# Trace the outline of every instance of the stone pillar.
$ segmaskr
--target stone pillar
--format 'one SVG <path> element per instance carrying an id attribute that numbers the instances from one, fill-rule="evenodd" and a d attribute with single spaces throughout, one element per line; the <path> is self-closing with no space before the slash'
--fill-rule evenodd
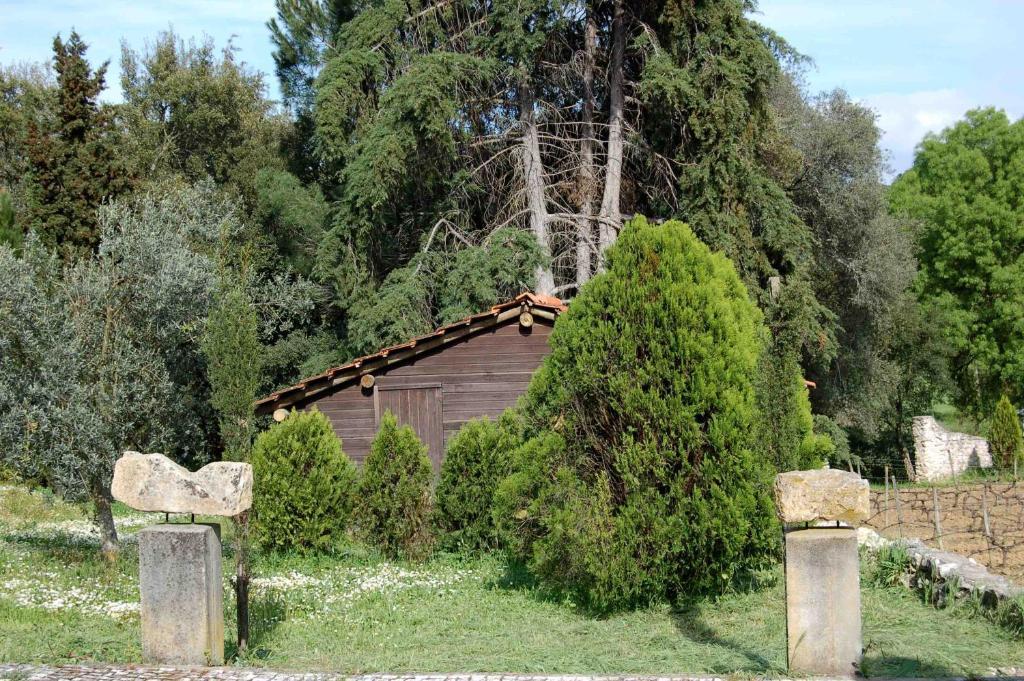
<path id="1" fill-rule="evenodd" d="M 793 529 L 785 533 L 785 570 L 788 660 L 790 673 L 826 676 L 853 676 L 862 653 L 859 566 L 856 529 L 848 527 L 812 527 L 805 529 Z"/>
<path id="2" fill-rule="evenodd" d="M 143 529 L 138 534 L 139 553 L 143 660 L 148 663 L 190 665 L 221 665 L 224 660 L 224 630 L 221 544 L 213 528 L 207 525 L 189 524 L 162 524 Z"/>
<path id="3" fill-rule="evenodd" d="M 858 548 L 856 529 L 839 524 L 855 524 L 866 519 L 870 511 L 868 482 L 854 473 L 837 470 L 820 469 L 782 473 L 776 476 L 774 490 L 777 513 L 785 528 L 785 568 L 788 660 L 790 673 L 820 676 L 854 676 L 862 654 Z M 830 526 L 814 526 L 824 522 Z"/>

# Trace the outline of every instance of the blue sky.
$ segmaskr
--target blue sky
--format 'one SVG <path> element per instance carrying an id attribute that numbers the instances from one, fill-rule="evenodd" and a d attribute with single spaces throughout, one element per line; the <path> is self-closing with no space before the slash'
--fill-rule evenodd
<path id="1" fill-rule="evenodd" d="M 926 132 L 941 130 L 973 107 L 991 104 L 1005 109 L 1014 119 L 1024 115 L 1024 0 L 845 0 L 762 0 L 756 18 L 777 31 L 816 62 L 807 79 L 816 91 L 841 87 L 876 110 L 893 169 L 900 172 L 911 164 L 914 146 Z M 274 0 L 54 0 L 48 1 L 0 0 L 0 62 L 48 60 L 52 37 L 75 26 L 91 46 L 90 54 L 94 62 L 111 59 L 110 100 L 119 99 L 116 73 L 122 37 L 138 49 L 158 31 L 172 26 L 180 35 L 211 35 L 220 47 L 231 37 L 241 59 L 267 74 L 272 97 L 277 93 L 266 22 L 274 13 Z"/>

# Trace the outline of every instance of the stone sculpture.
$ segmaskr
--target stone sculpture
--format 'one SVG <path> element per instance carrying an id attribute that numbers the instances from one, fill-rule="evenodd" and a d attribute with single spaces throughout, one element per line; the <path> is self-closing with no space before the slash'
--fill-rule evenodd
<path id="1" fill-rule="evenodd" d="M 776 477 L 774 493 L 778 516 L 783 523 L 796 523 L 822 521 L 838 521 L 850 524 L 862 522 L 870 516 L 870 498 L 868 482 L 855 473 L 832 469 L 818 469 L 805 471 L 793 471 L 780 474 Z"/>
<path id="2" fill-rule="evenodd" d="M 140 568 L 139 573 L 143 659 L 149 663 L 188 665 L 220 665 L 224 659 L 223 590 L 221 545 L 218 531 L 209 524 L 167 523 L 146 528 L 138 533 Z M 253 472 L 249 463 L 214 462 L 193 473 L 162 455 L 127 451 L 115 464 L 112 488 L 114 498 L 140 511 L 226 516 L 235 517 L 247 511 L 252 505 Z"/>
<path id="3" fill-rule="evenodd" d="M 253 468 L 248 463 L 218 462 L 212 463 L 193 473 L 160 454 L 142 454 L 138 452 L 128 451 L 116 462 L 111 490 L 114 498 L 137 510 L 142 511 L 226 516 L 235 517 L 252 507 Z"/>
<path id="4" fill-rule="evenodd" d="M 822 469 L 782 473 L 775 478 L 774 491 L 778 515 L 785 525 L 785 571 L 788 661 L 791 673 L 828 676 L 853 676 L 857 671 L 862 651 L 861 607 L 859 585 L 859 566 L 856 529 L 838 523 L 856 524 L 869 516 L 869 483 L 855 474 L 837 470 Z M 807 522 L 828 522 L 829 526 L 804 527 Z"/>

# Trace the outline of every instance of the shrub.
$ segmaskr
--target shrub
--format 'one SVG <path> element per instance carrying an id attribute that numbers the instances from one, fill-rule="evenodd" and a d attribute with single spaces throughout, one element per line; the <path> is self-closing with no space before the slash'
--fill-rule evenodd
<path id="1" fill-rule="evenodd" d="M 759 459 L 770 463 L 775 472 L 810 469 L 820 467 L 827 457 L 829 444 L 826 439 L 815 436 L 808 392 L 799 363 L 794 354 L 780 350 L 777 343 L 772 343 L 761 356 L 755 382 L 758 413 L 758 435 L 755 447 Z"/>
<path id="2" fill-rule="evenodd" d="M 516 470 L 499 488 L 494 509 L 502 536 L 517 534 L 509 543 L 544 586 L 569 594 L 593 611 L 606 611 L 699 593 L 721 592 L 739 570 L 762 563 L 778 549 L 777 527 L 768 495 L 769 467 L 753 455 L 757 411 L 753 383 L 765 333 L 759 313 L 727 258 L 711 252 L 684 224 L 674 221 L 656 227 L 639 218 L 626 227 L 607 255 L 607 269 L 582 288 L 567 313 L 560 317 L 550 339 L 551 352 L 532 380 L 521 410 L 535 439 L 516 453 Z"/>
<path id="3" fill-rule="evenodd" d="M 1014 407 L 1005 394 L 998 401 L 992 417 L 990 429 L 990 442 L 995 465 L 1004 470 L 1014 469 L 1015 464 L 1019 464 L 1024 453 L 1024 439 L 1019 419 Z"/>
<path id="4" fill-rule="evenodd" d="M 370 454 L 364 463 L 357 504 L 357 512 L 362 532 L 368 541 L 376 546 L 389 558 L 421 559 L 429 553 L 430 545 L 429 519 L 432 470 L 426 447 L 418 438 L 411 427 L 398 425 L 397 420 L 391 412 L 386 412 L 381 421 L 379 431 L 372 444 Z"/>
<path id="5" fill-rule="evenodd" d="M 813 417 L 815 439 L 827 441 L 827 445 L 823 446 L 818 457 L 823 461 L 827 460 L 833 468 L 846 468 L 857 469 L 858 465 L 862 463 L 859 457 L 851 451 L 848 436 L 845 430 L 829 417 L 824 415 L 816 414 Z"/>
<path id="6" fill-rule="evenodd" d="M 518 444 L 515 422 L 515 412 L 508 410 L 498 423 L 486 418 L 469 420 L 449 442 L 442 466 L 435 496 L 434 523 L 441 546 L 449 550 L 475 551 L 495 547 L 495 536 L 492 515 L 492 501 L 497 484 L 509 474 L 512 452 Z"/>
<path id="7" fill-rule="evenodd" d="M 334 433 L 328 420 L 322 413 L 314 409 L 306 412 L 294 412 L 286 419 L 260 434 L 254 444 L 251 456 L 254 476 L 253 535 L 257 543 L 272 550 L 283 551 L 293 550 L 303 553 L 321 552 L 329 549 L 344 532 L 351 516 L 353 495 L 357 478 L 355 466 L 342 450 L 342 443 Z"/>

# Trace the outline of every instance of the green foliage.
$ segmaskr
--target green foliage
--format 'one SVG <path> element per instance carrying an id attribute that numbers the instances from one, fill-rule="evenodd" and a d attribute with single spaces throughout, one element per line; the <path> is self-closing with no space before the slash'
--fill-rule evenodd
<path id="1" fill-rule="evenodd" d="M 491 233 L 482 244 L 459 249 L 452 253 L 440 253 L 426 259 L 425 275 L 435 283 L 433 290 L 438 324 L 446 324 L 480 312 L 498 303 L 508 300 L 531 287 L 536 268 L 546 264 L 542 250 L 532 234 L 517 229 L 501 228 Z"/>
<path id="2" fill-rule="evenodd" d="M 702 239 L 732 258 L 789 352 L 798 347 L 828 356 L 832 345 L 830 314 L 818 303 L 810 284 L 812 237 L 782 184 L 799 173 L 799 160 L 777 129 L 770 102 L 771 88 L 780 75 L 778 54 L 792 55 L 783 42 L 749 19 L 750 4 L 741 0 L 706 3 L 634 3 L 496 2 L 482 4 L 458 0 L 430 10 L 399 0 L 358 5 L 308 2 L 280 4 L 277 43 L 290 70 L 282 85 L 309 75 L 294 66 L 325 60 L 316 84 L 314 113 L 318 159 L 337 177 L 339 198 L 331 233 L 320 248 L 322 270 L 342 309 L 360 315 L 362 293 L 419 258 L 424 246 L 448 255 L 467 244 L 484 244 L 493 224 L 533 233 L 543 257 L 536 271 L 552 272 L 559 291 L 576 291 L 618 228 L 622 212 L 687 216 Z M 612 128 L 619 76 L 629 83 L 625 125 L 633 136 L 621 164 L 597 153 Z M 540 187 L 524 187 L 524 129 L 534 129 L 543 141 Z M 607 75 L 608 86 L 595 87 L 585 65 L 593 59 Z M 328 30 L 334 34 L 331 51 L 319 51 L 314 41 Z M 546 277 L 533 277 L 527 287 L 545 286 Z M 334 33 L 332 18 L 348 13 Z M 438 247 L 436 232 L 451 242 Z M 608 176 L 603 192 L 595 177 Z M 580 64 L 568 74 L 559 65 Z M 583 141 L 598 137 L 593 149 Z"/>
<path id="3" fill-rule="evenodd" d="M 37 231 L 49 247 L 58 248 L 66 260 L 86 254 L 97 248 L 100 236 L 96 210 L 101 204 L 131 188 L 130 176 L 118 153 L 119 147 L 114 122 L 109 110 L 99 105 L 99 95 L 104 90 L 106 63 L 93 72 L 85 57 L 87 46 L 74 30 L 66 43 L 56 36 L 53 44 L 55 69 L 58 84 L 56 117 L 42 125 L 31 124 L 26 144 L 31 162 L 32 186 L 29 226 Z"/>
<path id="4" fill-rule="evenodd" d="M 923 320 L 912 285 L 917 270 L 911 221 L 889 215 L 883 180 L 885 162 L 879 147 L 880 134 L 875 112 L 838 90 L 811 97 L 800 90 L 800 72 L 778 79 L 772 97 L 782 132 L 799 156 L 798 172 L 783 180 L 800 216 L 814 235 L 812 281 L 816 297 L 835 315 L 835 355 L 805 355 L 807 376 L 817 383 L 810 396 L 815 411 L 829 416 L 869 449 L 867 456 L 884 455 L 909 433 L 909 415 L 924 413 L 946 388 L 946 352 L 942 350 L 941 320 Z"/>
<path id="5" fill-rule="evenodd" d="M 721 251 L 732 260 L 741 277 L 765 313 L 767 323 L 786 354 L 802 347 L 813 355 L 829 355 L 833 349 L 829 313 L 815 297 L 810 277 L 813 237 L 784 188 L 784 182 L 797 173 L 799 159 L 780 133 L 771 105 L 772 88 L 781 76 L 778 56 L 773 51 L 765 30 L 746 16 L 751 4 L 738 0 L 710 3 L 655 3 L 643 9 L 644 19 L 656 28 L 660 48 L 643 65 L 637 93 L 644 107 L 642 136 L 658 152 L 679 162 L 679 205 L 675 214 L 685 217 L 696 234 L 713 249 Z M 772 294 L 769 280 L 777 276 L 779 293 Z M 778 36 L 773 36 L 776 45 L 786 46 Z"/>
<path id="6" fill-rule="evenodd" d="M 220 185 L 231 185 L 240 190 L 247 204 L 252 205 L 254 197 L 253 182 L 260 170 L 283 166 L 276 149 L 284 129 L 269 116 L 270 102 L 264 98 L 262 76 L 236 60 L 233 49 L 229 46 L 218 54 L 210 38 L 201 43 L 179 39 L 172 31 L 162 32 L 141 54 L 123 47 L 121 63 L 121 83 L 124 100 L 118 112 L 127 128 L 132 146 L 130 154 L 138 173 L 149 179 L 175 173 L 191 183 L 210 177 Z"/>
<path id="7" fill-rule="evenodd" d="M 760 359 L 755 383 L 759 416 L 757 420 L 758 436 L 755 448 L 760 459 L 770 464 L 775 472 L 802 470 L 818 467 L 823 460 L 820 449 L 821 445 L 813 436 L 813 422 L 807 388 L 804 383 L 800 366 L 792 352 L 788 353 L 776 346 L 765 351 Z"/>
<path id="8" fill-rule="evenodd" d="M 358 483 L 355 465 L 346 455 L 326 416 L 314 409 L 304 412 L 294 412 L 282 422 L 272 426 L 257 437 L 251 455 L 254 476 L 253 537 L 260 546 L 276 551 L 297 551 L 301 553 L 326 552 L 342 538 L 351 518 L 355 494 Z"/>
<path id="9" fill-rule="evenodd" d="M 46 64 L 20 64 L 10 66 L 0 65 L 0 242 L 16 247 L 22 240 L 24 228 L 34 193 L 28 144 L 29 130 L 47 128 L 54 126 L 57 105 L 56 88 L 51 71 Z"/>
<path id="10" fill-rule="evenodd" d="M 992 416 L 989 432 L 989 440 L 996 465 L 1003 470 L 1014 470 L 1024 463 L 1024 437 L 1019 419 L 1016 410 L 1006 395 L 1003 395 L 998 402 Z"/>
<path id="11" fill-rule="evenodd" d="M 385 280 L 378 290 L 367 296 L 353 309 L 348 328 L 348 338 L 354 354 L 361 355 L 373 352 L 382 347 L 405 341 L 428 333 L 433 327 L 426 283 L 412 267 L 394 270 Z"/>
<path id="12" fill-rule="evenodd" d="M 15 221 L 15 213 L 12 200 L 8 192 L 0 190 L 0 246 L 6 245 L 16 250 L 21 245 L 23 238 L 21 231 Z"/>
<path id="13" fill-rule="evenodd" d="M 899 543 L 891 543 L 880 548 L 874 555 L 874 562 L 866 580 L 870 584 L 882 587 L 900 587 L 913 568 L 913 561 L 905 546 Z"/>
<path id="14" fill-rule="evenodd" d="M 622 233 L 607 257 L 607 272 L 592 279 L 557 323 L 550 340 L 552 351 L 533 379 L 522 409 L 538 439 L 516 453 L 517 472 L 503 482 L 496 502 L 497 523 L 504 536 L 510 527 L 521 537 L 512 547 L 546 586 L 569 593 L 591 609 L 606 611 L 690 594 L 723 591 L 737 573 L 764 560 L 777 546 L 767 484 L 769 469 L 754 456 L 757 412 L 753 380 L 763 343 L 762 319 L 728 260 L 710 251 L 684 224 L 672 221 L 656 227 L 637 217 Z"/>
<path id="15" fill-rule="evenodd" d="M 564 438 L 558 433 L 549 430 L 545 430 L 527 440 L 513 452 L 511 459 L 511 474 L 499 483 L 494 494 L 492 508 L 492 518 L 498 543 L 517 559 L 529 561 L 534 544 L 546 534 L 546 526 L 538 521 L 546 511 L 546 504 L 550 501 L 545 482 L 549 471 L 556 467 L 565 456 L 566 446 Z M 539 388 L 547 379 L 547 371 L 543 367 L 535 373 L 533 381 Z"/>
<path id="16" fill-rule="evenodd" d="M 98 216 L 102 235 L 98 253 L 62 269 L 33 233 L 27 240 L 20 260 L 7 248 L 0 248 L 0 274 L 5 283 L 0 299 L 0 457 L 24 478 L 41 479 L 65 498 L 91 498 L 96 506 L 105 552 L 115 550 L 116 535 L 110 512 L 110 484 L 114 460 L 126 449 L 164 452 L 180 461 L 202 461 L 206 455 L 208 409 L 203 400 L 197 345 L 191 332 L 205 316 L 214 279 L 212 263 L 191 249 L 186 231 L 186 209 L 143 198 L 135 209 L 119 204 L 104 207 Z"/>
<path id="17" fill-rule="evenodd" d="M 262 348 L 258 335 L 258 318 L 244 289 L 236 283 L 222 281 L 207 319 L 201 344 L 207 367 L 207 377 L 211 387 L 210 404 L 218 413 L 221 439 L 224 445 L 224 459 L 246 462 L 251 445 L 255 418 L 253 407 L 261 381 Z"/>
<path id="18" fill-rule="evenodd" d="M 855 469 L 860 462 L 860 458 L 851 452 L 848 436 L 845 430 L 829 417 L 823 415 L 815 414 L 813 418 L 814 422 L 814 434 L 820 452 L 819 460 L 828 462 L 832 468 L 851 468 Z"/>
<path id="19" fill-rule="evenodd" d="M 358 488 L 356 512 L 361 531 L 368 541 L 390 558 L 422 559 L 429 554 L 431 541 L 429 524 L 431 509 L 430 490 L 433 474 L 426 447 L 409 426 L 399 426 L 394 415 L 387 411 L 381 419 L 379 431 L 372 443 L 370 452 L 363 465 L 362 476 Z"/>
<path id="20" fill-rule="evenodd" d="M 273 56 L 285 103 L 299 115 L 308 115 L 312 107 L 316 75 L 322 66 L 327 46 L 332 45 L 340 26 L 354 15 L 353 1 L 349 0 L 304 0 L 292 1 L 276 0 L 277 17 L 267 22 L 275 48 Z"/>
<path id="21" fill-rule="evenodd" d="M 315 83 L 326 57 L 328 47 L 336 44 L 339 29 L 356 13 L 353 0 L 276 0 L 277 16 L 266 23 L 274 48 L 273 54 L 276 75 L 280 84 L 283 104 L 294 114 L 296 133 L 294 160 L 295 172 L 306 180 L 317 175 L 317 163 L 315 159 L 313 109 L 316 94 Z"/>
<path id="22" fill-rule="evenodd" d="M 497 423 L 485 417 L 468 421 L 449 442 L 435 494 L 434 525 L 442 548 L 458 551 L 472 551 L 493 548 L 496 542 L 492 516 L 492 503 L 497 486 L 510 472 L 513 451 L 519 443 L 516 413 L 508 410 Z"/>
<path id="23" fill-rule="evenodd" d="M 1005 392 L 1013 403 L 1024 400 L 1024 272 L 1021 268 L 1024 240 L 1020 225 L 1024 219 L 1024 205 L 1016 198 L 1024 181 L 1024 167 L 1019 160 L 1024 149 L 1024 120 L 1011 123 L 1004 112 L 989 109 L 969 111 L 964 119 L 937 135 L 929 135 L 918 148 L 913 167 L 893 183 L 890 199 L 894 211 L 919 220 L 920 291 L 922 300 L 943 311 L 948 321 L 945 336 L 954 353 L 951 366 L 956 384 L 958 405 L 979 419 L 990 412 L 997 397 Z"/>
<path id="24" fill-rule="evenodd" d="M 497 229 L 480 245 L 465 245 L 458 249 L 421 253 L 407 266 L 393 270 L 377 290 L 363 295 L 352 309 L 348 327 L 348 338 L 353 354 L 365 354 L 387 345 L 403 342 L 440 326 L 480 312 L 529 288 L 537 266 L 543 262 L 541 250 L 531 234 L 510 228 Z"/>
<path id="25" fill-rule="evenodd" d="M 317 246 L 323 235 L 329 207 L 317 185 L 304 186 L 294 175 L 281 170 L 261 169 L 255 179 L 256 205 L 255 217 L 264 225 L 265 233 L 273 240 L 277 250 L 294 271 L 307 275 L 311 273 Z"/>

